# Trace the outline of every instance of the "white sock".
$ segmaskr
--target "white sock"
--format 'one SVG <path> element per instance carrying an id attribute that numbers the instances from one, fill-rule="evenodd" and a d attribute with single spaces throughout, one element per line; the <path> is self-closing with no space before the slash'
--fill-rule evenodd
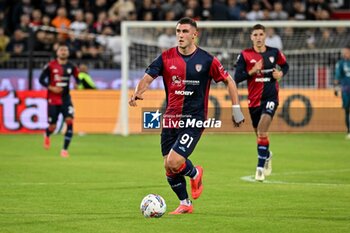
<path id="1" fill-rule="evenodd" d="M 180 205 L 191 206 L 192 204 L 192 202 L 188 199 L 183 199 L 185 200 L 180 200 Z"/>

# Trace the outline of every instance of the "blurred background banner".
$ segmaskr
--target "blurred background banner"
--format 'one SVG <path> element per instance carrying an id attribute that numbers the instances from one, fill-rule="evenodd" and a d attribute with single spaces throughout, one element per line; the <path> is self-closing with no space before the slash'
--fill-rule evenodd
<path id="1" fill-rule="evenodd" d="M 275 122 L 271 127 L 271 131 L 276 132 L 343 132 L 343 124 L 341 104 L 340 98 L 335 97 L 332 90 L 290 90 L 281 90 L 280 95 L 280 104 L 275 116 Z M 120 120 L 120 105 L 121 91 L 106 90 L 104 91 L 88 90 L 80 91 L 73 90 L 71 93 L 74 105 L 75 115 L 75 128 L 76 132 L 81 134 L 88 133 L 106 133 L 110 134 L 115 133 L 121 123 Z M 47 126 L 47 110 L 46 91 L 0 91 L 0 133 L 41 133 Z M 240 89 L 240 94 L 241 103 L 246 119 L 246 123 L 240 128 L 233 128 L 231 120 L 231 108 L 229 98 L 225 89 L 214 89 L 210 91 L 208 118 L 209 116 L 223 122 L 221 128 L 207 129 L 206 132 L 251 132 L 252 129 L 247 108 L 247 89 Z M 155 110 L 164 113 L 165 99 L 164 90 L 150 90 L 145 93 L 144 100 L 138 102 L 139 107 L 135 108 L 128 108 L 129 121 L 128 121 L 130 133 L 158 133 L 160 130 L 143 130 L 143 121 L 144 111 Z"/>

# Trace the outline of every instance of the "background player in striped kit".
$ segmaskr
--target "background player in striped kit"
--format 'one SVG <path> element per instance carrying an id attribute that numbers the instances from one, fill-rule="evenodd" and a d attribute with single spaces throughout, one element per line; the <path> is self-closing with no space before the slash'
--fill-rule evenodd
<path id="1" fill-rule="evenodd" d="M 247 80 L 248 86 L 248 98 L 249 110 L 252 121 L 253 127 L 257 136 L 257 141 L 258 161 L 255 178 L 258 181 L 263 181 L 265 177 L 271 174 L 272 170 L 272 154 L 269 148 L 268 130 L 278 105 L 279 80 L 288 72 L 289 66 L 283 53 L 276 48 L 270 47 L 265 45 L 266 34 L 264 25 L 257 24 L 252 28 L 250 38 L 253 44 L 253 48 L 248 48 L 242 51 L 238 57 L 236 64 L 235 81 L 238 83 Z"/>
<path id="2" fill-rule="evenodd" d="M 217 82 L 221 81 L 226 84 L 233 106 L 233 122 L 235 126 L 239 126 L 244 120 L 244 118 L 240 108 L 236 85 L 232 78 L 225 70 L 217 58 L 198 47 L 195 42 L 198 36 L 197 25 L 195 21 L 189 18 L 183 18 L 178 21 L 176 27 L 177 47 L 171 48 L 165 51 L 150 64 L 129 101 L 129 106 L 136 106 L 136 101 L 143 99 L 142 95 L 155 78 L 162 75 L 166 93 L 167 104 L 165 113 L 163 115 L 163 121 L 166 122 L 172 121 L 177 127 L 167 128 L 163 125 L 161 137 L 161 148 L 168 182 L 180 201 L 179 207 L 169 214 L 181 214 L 193 212 L 193 207 L 187 193 L 185 176 L 190 177 L 192 195 L 193 199 L 197 199 L 201 195 L 203 188 L 202 182 L 203 170 L 202 166 L 194 166 L 188 158 L 193 151 L 204 129 L 200 127 L 180 127 L 176 122 L 192 119 L 199 121 L 205 120 L 207 116 L 209 90 L 212 79 Z"/>
<path id="3" fill-rule="evenodd" d="M 56 52 L 57 58 L 49 62 L 44 68 L 39 78 L 40 84 L 48 89 L 47 99 L 48 101 L 48 123 L 49 125 L 44 135 L 44 149 L 50 149 L 50 134 L 55 131 L 58 115 L 62 112 L 67 128 L 64 137 L 64 143 L 61 152 L 62 157 L 69 157 L 68 148 L 73 135 L 73 126 L 74 110 L 69 91 L 70 77 L 72 76 L 75 78 L 76 84 L 79 84 L 78 72 L 79 72 L 77 67 L 68 61 L 69 55 L 69 51 L 68 46 L 64 44 L 60 44 L 58 47 Z"/>

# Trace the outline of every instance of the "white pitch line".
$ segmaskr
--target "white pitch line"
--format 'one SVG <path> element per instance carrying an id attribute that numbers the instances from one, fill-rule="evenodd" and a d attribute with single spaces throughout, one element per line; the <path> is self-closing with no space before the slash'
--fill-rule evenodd
<path id="1" fill-rule="evenodd" d="M 286 184 L 303 185 L 312 186 L 310 185 L 319 186 L 341 186 L 350 185 L 350 184 L 340 183 L 339 184 L 333 183 L 310 183 L 296 182 L 292 182 L 273 180 L 266 180 L 262 182 L 264 183 L 271 184 Z M 275 175 L 273 176 L 280 175 L 286 175 L 305 174 L 311 174 L 328 172 L 329 173 L 338 173 L 350 171 L 350 169 L 341 169 L 337 170 L 325 170 L 305 171 L 293 172 L 277 173 L 273 174 L 270 176 Z M 244 176 L 239 178 L 242 180 L 248 182 L 255 182 L 260 183 L 255 180 L 254 175 L 248 175 L 250 176 Z"/>

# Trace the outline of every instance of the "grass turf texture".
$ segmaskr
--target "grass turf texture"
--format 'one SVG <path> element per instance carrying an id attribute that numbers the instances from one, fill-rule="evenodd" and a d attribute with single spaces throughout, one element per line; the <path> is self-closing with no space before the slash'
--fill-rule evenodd
<path id="1" fill-rule="evenodd" d="M 255 138 L 253 134 L 233 135 L 218 135 L 204 134 L 191 158 L 194 164 L 201 164 L 204 168 L 204 190 L 200 199 L 194 201 L 195 212 L 191 215 L 173 216 L 166 214 L 161 219 L 145 219 L 138 210 L 142 198 L 149 193 L 157 193 L 165 198 L 168 213 L 177 207 L 178 201 L 165 180 L 159 145 L 159 135 L 138 135 L 127 137 L 108 135 L 74 136 L 70 150 L 71 157 L 67 159 L 60 158 L 59 154 L 63 140 L 63 135 L 52 136 L 52 147 L 48 152 L 42 148 L 42 135 L 0 135 L 0 232 L 5 233 L 90 232 L 212 232 L 266 232 L 270 233 L 293 232 L 297 233 L 350 232 L 350 141 L 344 140 L 344 134 L 274 134 L 270 136 L 271 148 L 274 153 L 273 166 L 273 175 L 267 178 L 270 183 L 259 183 L 243 181 L 240 177 L 251 176 L 255 174 L 256 154 Z"/>

